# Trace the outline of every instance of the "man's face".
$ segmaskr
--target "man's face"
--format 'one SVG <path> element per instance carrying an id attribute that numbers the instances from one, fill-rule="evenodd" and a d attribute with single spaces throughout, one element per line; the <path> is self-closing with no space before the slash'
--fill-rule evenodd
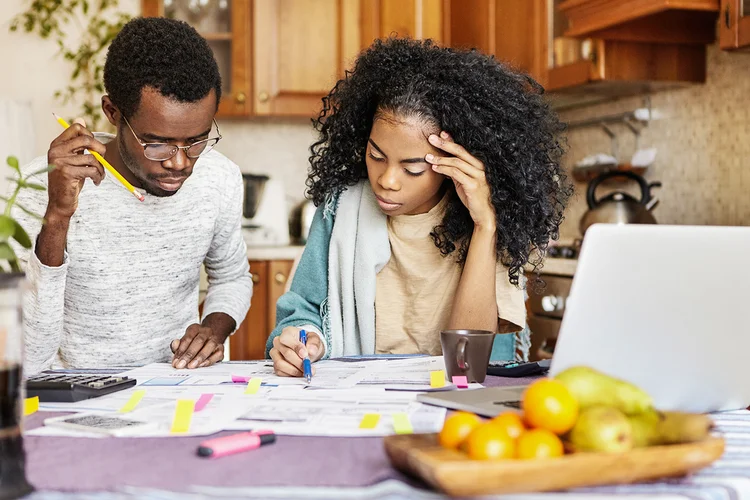
<path id="1" fill-rule="evenodd" d="M 194 165 L 197 159 L 188 157 L 185 150 L 180 150 L 170 159 L 163 161 L 157 161 L 146 158 L 143 146 L 139 143 L 134 134 L 144 143 L 165 143 L 178 146 L 185 146 L 218 135 L 212 124 L 217 107 L 215 91 L 211 91 L 205 98 L 193 103 L 184 103 L 162 95 L 158 90 L 147 87 L 142 90 L 140 103 L 136 112 L 128 121 L 133 130 L 121 119 L 117 125 L 118 131 L 118 149 L 123 162 L 138 180 L 144 190 L 152 195 L 160 197 L 171 196 L 177 192 L 184 182 L 192 173 Z"/>

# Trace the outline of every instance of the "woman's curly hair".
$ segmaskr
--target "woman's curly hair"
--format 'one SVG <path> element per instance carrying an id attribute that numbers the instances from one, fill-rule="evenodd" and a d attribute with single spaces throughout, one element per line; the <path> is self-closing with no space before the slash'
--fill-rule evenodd
<path id="1" fill-rule="evenodd" d="M 455 141 L 484 163 L 497 221 L 497 252 L 499 261 L 509 268 L 510 283 L 518 284 L 520 270 L 528 261 L 536 270 L 551 239 L 557 239 L 564 209 L 572 189 L 560 164 L 563 151 L 560 137 L 564 127 L 541 96 L 543 88 L 529 76 L 513 71 L 493 58 L 480 53 L 439 47 L 430 41 L 391 38 L 377 41 L 360 55 L 353 70 L 347 73 L 323 100 L 323 109 L 314 123 L 320 138 L 311 146 L 310 171 L 307 181 L 308 194 L 317 206 L 367 177 L 365 150 L 377 111 L 423 119 L 449 133 Z M 468 210 L 457 196 L 452 182 L 447 182 L 453 193 L 441 224 L 434 228 L 433 239 L 443 255 L 455 253 L 458 262 L 464 262 L 474 225 Z"/>

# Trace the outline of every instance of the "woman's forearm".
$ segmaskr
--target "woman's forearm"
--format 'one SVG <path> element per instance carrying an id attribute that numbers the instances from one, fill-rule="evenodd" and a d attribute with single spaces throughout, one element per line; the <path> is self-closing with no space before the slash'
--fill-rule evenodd
<path id="1" fill-rule="evenodd" d="M 496 331 L 498 322 L 498 314 L 496 300 L 496 234 L 494 228 L 475 227 L 469 247 L 463 270 L 455 296 L 449 324 L 449 329 L 471 329 Z"/>

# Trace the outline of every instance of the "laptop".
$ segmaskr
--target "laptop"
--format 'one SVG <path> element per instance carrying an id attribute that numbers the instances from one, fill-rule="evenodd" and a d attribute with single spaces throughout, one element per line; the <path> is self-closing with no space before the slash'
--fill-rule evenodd
<path id="1" fill-rule="evenodd" d="M 745 315 L 750 306 L 750 227 L 595 224 L 587 230 L 562 321 L 549 373 L 552 377 L 572 366 L 585 365 L 637 385 L 652 396 L 656 409 L 701 412 L 742 409 L 750 406 L 750 322 Z M 452 392 L 439 395 L 420 395 L 419 401 L 490 416 L 516 408 L 524 387 L 504 387 Z"/>

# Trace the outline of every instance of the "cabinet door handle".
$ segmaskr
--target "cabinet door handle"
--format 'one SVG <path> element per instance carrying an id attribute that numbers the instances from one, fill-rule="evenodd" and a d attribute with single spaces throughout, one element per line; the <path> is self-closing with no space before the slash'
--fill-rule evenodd
<path id="1" fill-rule="evenodd" d="M 285 283 L 287 278 L 283 273 L 279 272 L 275 274 L 274 279 L 277 284 L 281 285 Z"/>
<path id="2" fill-rule="evenodd" d="M 261 103 L 265 103 L 269 100 L 269 96 L 270 97 L 268 93 L 264 91 L 261 91 L 258 95 L 258 99 Z"/>
<path id="3" fill-rule="evenodd" d="M 724 13 L 724 19 L 726 28 L 729 29 L 731 24 L 730 21 L 730 7 L 729 2 L 727 2 Z"/>
<path id="4" fill-rule="evenodd" d="M 255 273 L 251 273 L 251 277 L 252 281 L 254 284 L 258 284 L 260 281 L 260 275 L 259 275 Z"/>
<path id="5" fill-rule="evenodd" d="M 246 101 L 247 97 L 245 93 L 241 92 L 239 92 L 236 96 L 235 98 L 236 102 L 240 104 L 244 104 Z"/>

